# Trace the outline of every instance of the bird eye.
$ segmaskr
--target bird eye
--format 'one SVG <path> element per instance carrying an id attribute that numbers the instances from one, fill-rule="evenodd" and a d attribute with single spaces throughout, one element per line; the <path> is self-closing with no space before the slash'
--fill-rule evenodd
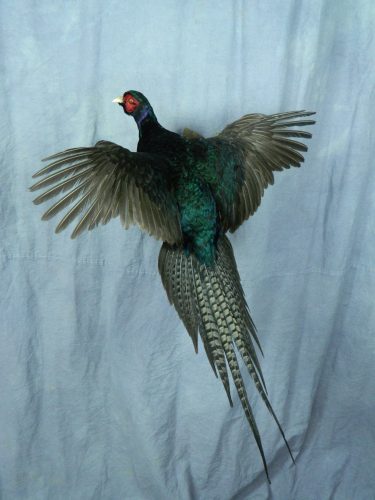
<path id="1" fill-rule="evenodd" d="M 135 104 L 135 101 L 133 99 L 129 99 L 129 103 L 131 104 Z"/>

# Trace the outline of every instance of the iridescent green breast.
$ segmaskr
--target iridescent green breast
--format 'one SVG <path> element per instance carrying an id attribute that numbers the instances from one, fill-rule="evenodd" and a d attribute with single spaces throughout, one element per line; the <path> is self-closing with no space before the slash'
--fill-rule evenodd
<path id="1" fill-rule="evenodd" d="M 215 243 L 217 232 L 217 215 L 215 202 L 210 189 L 208 185 L 186 170 L 181 177 L 176 191 L 176 195 L 180 211 L 180 219 L 182 231 L 184 236 L 184 245 L 185 251 L 189 254 L 192 252 L 200 262 L 210 266 L 214 264 L 215 258 Z"/>

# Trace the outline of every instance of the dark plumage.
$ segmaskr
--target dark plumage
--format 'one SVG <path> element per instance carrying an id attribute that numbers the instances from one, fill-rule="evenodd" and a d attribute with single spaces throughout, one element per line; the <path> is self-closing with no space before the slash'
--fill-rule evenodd
<path id="1" fill-rule="evenodd" d="M 301 152 L 307 151 L 307 147 L 296 139 L 309 139 L 311 134 L 297 128 L 315 123 L 307 117 L 315 113 L 300 111 L 271 115 L 249 114 L 227 126 L 218 136 L 206 139 L 190 131 L 181 136 L 165 129 L 159 124 L 148 100 L 139 92 L 129 91 L 114 101 L 124 108 L 125 113 L 134 117 L 139 129 L 139 142 L 136 154 L 111 142 L 101 141 L 92 147 L 70 149 L 46 158 L 50 163 L 33 176 L 43 178 L 31 187 L 32 192 L 43 187 L 48 189 L 33 201 L 38 204 L 62 194 L 61 198 L 51 206 L 42 217 L 47 220 L 69 206 L 69 209 L 56 228 L 56 232 L 63 230 L 76 218 L 80 219 L 72 234 L 73 238 L 82 233 L 119 216 L 124 227 L 136 224 L 163 242 L 159 257 L 159 271 L 169 299 L 183 321 L 197 351 L 199 333 L 215 375 L 219 374 L 231 404 L 228 368 L 231 374 L 247 418 L 257 443 L 268 479 L 269 475 L 260 437 L 239 368 L 236 351 L 238 351 L 260 395 L 277 424 L 292 458 L 292 454 L 280 424 L 269 402 L 262 374 L 253 341 L 260 347 L 255 326 L 250 316 L 240 281 L 231 245 L 225 234 L 228 230 L 233 232 L 258 208 L 265 188 L 274 182 L 273 172 L 294 166 L 299 167 L 304 160 Z"/>

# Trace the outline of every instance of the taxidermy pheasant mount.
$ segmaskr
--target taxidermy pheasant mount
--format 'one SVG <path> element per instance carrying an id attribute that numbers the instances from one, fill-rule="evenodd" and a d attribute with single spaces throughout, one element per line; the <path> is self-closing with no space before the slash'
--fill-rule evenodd
<path id="1" fill-rule="evenodd" d="M 136 153 L 108 141 L 99 141 L 95 146 L 69 149 L 46 158 L 50 163 L 32 177 L 44 176 L 31 189 L 49 188 L 33 201 L 38 204 L 63 194 L 43 215 L 43 220 L 48 220 L 73 203 L 56 228 L 57 233 L 63 230 L 78 216 L 79 220 L 72 234 L 72 238 L 118 216 L 125 228 L 135 223 L 154 237 L 163 241 L 159 257 L 158 267 L 165 290 L 191 337 L 196 353 L 198 349 L 198 332 L 215 375 L 219 374 L 232 407 L 228 372 L 231 373 L 236 389 L 261 455 L 268 482 L 269 474 L 260 436 L 251 408 L 237 359 L 239 353 L 263 401 L 276 422 L 293 461 L 293 456 L 281 426 L 269 401 L 254 343 L 261 349 L 255 326 L 250 316 L 227 231 L 234 231 L 255 212 L 259 205 L 265 188 L 274 182 L 273 172 L 294 166 L 298 168 L 304 159 L 301 153 L 307 151 L 307 147 L 295 138 L 309 139 L 312 134 L 295 128 L 315 124 L 313 120 L 306 118 L 315 113 L 303 111 L 286 112 L 272 115 L 248 114 L 229 125 L 215 137 L 206 139 L 194 133 L 179 135 L 167 130 L 160 125 L 148 100 L 139 92 L 130 90 L 113 101 L 121 106 L 126 114 L 135 118 L 139 131 L 139 141 Z"/>

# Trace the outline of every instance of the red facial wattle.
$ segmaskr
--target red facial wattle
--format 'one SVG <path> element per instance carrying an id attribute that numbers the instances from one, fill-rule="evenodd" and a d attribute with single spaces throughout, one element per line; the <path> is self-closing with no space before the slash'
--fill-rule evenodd
<path id="1" fill-rule="evenodd" d="M 133 96 L 130 94 L 126 94 L 123 99 L 124 107 L 126 112 L 130 114 L 132 114 L 140 104 L 138 100 Z"/>

